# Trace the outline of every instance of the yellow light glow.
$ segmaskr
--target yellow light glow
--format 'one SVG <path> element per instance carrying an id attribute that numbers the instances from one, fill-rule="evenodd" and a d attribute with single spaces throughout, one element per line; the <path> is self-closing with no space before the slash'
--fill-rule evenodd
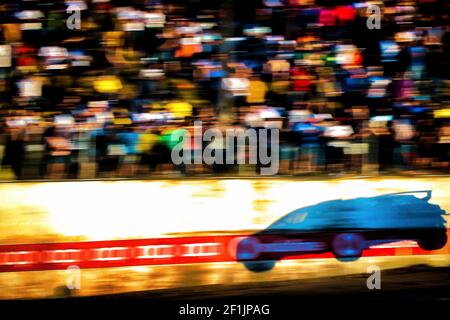
<path id="1" fill-rule="evenodd" d="M 449 178 L 422 179 L 364 179 L 316 181 L 295 181 L 284 179 L 271 180 L 267 179 L 243 180 L 237 179 L 180 181 L 176 180 L 146 181 L 98 181 L 8 184 L 0 185 L 0 242 L 7 243 L 46 241 L 68 241 L 72 239 L 103 240 L 128 238 L 177 236 L 210 231 L 233 231 L 263 229 L 282 216 L 298 208 L 333 199 L 349 199 L 357 197 L 368 197 L 392 192 L 433 189 L 432 203 L 438 204 L 445 210 L 450 212 L 450 202 L 448 198 Z"/>

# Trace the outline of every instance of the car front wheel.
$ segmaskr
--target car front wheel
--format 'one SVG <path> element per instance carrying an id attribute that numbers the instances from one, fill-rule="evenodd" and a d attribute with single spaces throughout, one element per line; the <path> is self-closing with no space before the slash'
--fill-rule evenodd
<path id="1" fill-rule="evenodd" d="M 244 266 L 245 266 L 247 270 L 254 272 L 264 272 L 269 271 L 274 268 L 276 261 L 270 260 L 267 260 L 263 261 L 248 261 L 244 262 Z"/>
<path id="2" fill-rule="evenodd" d="M 348 262 L 349 261 L 354 261 L 360 258 L 362 254 L 364 247 L 365 240 L 364 240 L 363 236 L 357 233 L 342 233 L 335 236 L 332 240 L 331 244 L 331 248 L 332 252 L 336 258 L 340 261 Z"/>

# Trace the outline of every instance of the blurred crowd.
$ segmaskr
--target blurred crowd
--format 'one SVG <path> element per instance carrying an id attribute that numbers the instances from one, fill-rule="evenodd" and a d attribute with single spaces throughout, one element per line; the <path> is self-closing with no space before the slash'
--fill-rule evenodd
<path id="1" fill-rule="evenodd" d="M 192 132 L 194 121 L 202 121 L 203 129 L 215 128 L 223 132 L 228 128 L 264 128 L 279 129 L 280 174 L 411 171 L 450 170 L 450 6 L 446 0 L 384 1 L 363 2 L 307 0 L 100 0 L 34 1 L 16 0 L 0 2 L 0 140 L 1 178 L 8 175 L 20 179 L 53 178 L 138 177 L 162 174 L 256 174 L 255 166 L 249 164 L 212 166 L 202 164 L 175 166 L 169 157 L 175 144 L 174 133 L 182 129 Z M 223 148 L 223 141 L 213 141 L 218 148 Z M 369 23 L 379 18 L 380 25 Z"/>

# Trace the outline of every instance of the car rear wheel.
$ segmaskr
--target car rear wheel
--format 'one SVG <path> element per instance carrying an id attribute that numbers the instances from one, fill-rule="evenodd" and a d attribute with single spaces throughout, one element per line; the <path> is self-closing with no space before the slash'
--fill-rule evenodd
<path id="1" fill-rule="evenodd" d="M 332 252 L 336 258 L 340 261 L 348 262 L 349 261 L 355 261 L 361 257 L 364 246 L 365 241 L 363 236 L 357 233 L 341 233 L 334 237 L 331 243 L 331 248 Z"/>
<path id="2" fill-rule="evenodd" d="M 441 231 L 436 233 L 430 234 L 422 238 L 417 241 L 420 248 L 424 250 L 430 251 L 431 250 L 437 250 L 442 248 L 446 245 L 447 241 L 447 235 L 445 231 Z"/>

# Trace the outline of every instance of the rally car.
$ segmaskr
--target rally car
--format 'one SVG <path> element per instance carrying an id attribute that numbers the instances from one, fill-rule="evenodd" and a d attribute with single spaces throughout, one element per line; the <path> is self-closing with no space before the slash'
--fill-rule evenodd
<path id="1" fill-rule="evenodd" d="M 276 261 L 288 256 L 310 253 L 332 252 L 337 259 L 343 261 L 352 261 L 361 257 L 363 250 L 375 245 L 406 240 L 416 241 L 423 250 L 435 250 L 444 247 L 447 241 L 446 221 L 443 216 L 447 213 L 437 205 L 429 203 L 431 196 L 431 190 L 387 194 L 368 198 L 358 198 L 346 200 L 333 200 L 298 209 L 284 216 L 265 229 L 241 240 L 237 245 L 236 258 L 252 271 L 266 271 L 273 268 Z M 414 195 L 426 194 L 421 198 Z"/>

